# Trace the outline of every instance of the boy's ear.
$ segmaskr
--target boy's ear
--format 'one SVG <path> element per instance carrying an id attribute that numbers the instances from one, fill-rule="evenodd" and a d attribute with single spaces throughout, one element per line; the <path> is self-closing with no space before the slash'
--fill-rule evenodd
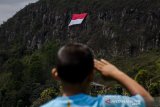
<path id="1" fill-rule="evenodd" d="M 58 73 L 56 69 L 57 68 L 53 68 L 51 72 L 52 76 L 55 80 L 60 80 L 59 76 L 58 78 Z"/>

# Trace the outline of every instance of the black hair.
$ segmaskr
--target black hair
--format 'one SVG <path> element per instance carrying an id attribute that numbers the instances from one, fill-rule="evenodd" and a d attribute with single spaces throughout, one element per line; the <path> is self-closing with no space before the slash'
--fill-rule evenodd
<path id="1" fill-rule="evenodd" d="M 81 83 L 85 80 L 87 76 L 93 72 L 94 64 L 94 60 L 92 52 L 87 46 L 82 44 L 76 43 L 71 43 L 64 46 L 58 51 L 57 58 L 57 62 L 56 66 L 58 74 L 58 75 L 63 81 L 74 84 L 75 83 Z"/>

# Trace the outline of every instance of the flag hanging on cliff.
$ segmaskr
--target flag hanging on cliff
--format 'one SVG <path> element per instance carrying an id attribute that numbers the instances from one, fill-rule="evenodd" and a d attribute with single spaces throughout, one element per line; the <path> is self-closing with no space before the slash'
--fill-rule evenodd
<path id="1" fill-rule="evenodd" d="M 84 13 L 80 14 L 73 14 L 72 17 L 71 21 L 68 26 L 76 25 L 77 24 L 81 24 L 85 18 L 86 18 L 88 14 L 87 13 Z"/>

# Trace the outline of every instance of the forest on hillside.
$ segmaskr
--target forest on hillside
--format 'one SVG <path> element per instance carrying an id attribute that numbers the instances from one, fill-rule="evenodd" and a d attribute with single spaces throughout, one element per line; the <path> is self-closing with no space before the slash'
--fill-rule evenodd
<path id="1" fill-rule="evenodd" d="M 0 107 L 37 107 L 61 94 L 61 90 L 60 83 L 52 79 L 51 74 L 51 70 L 55 65 L 56 61 L 55 59 L 58 49 L 63 45 L 69 42 L 78 42 L 86 44 L 93 50 L 96 58 L 105 58 L 117 66 L 123 71 L 133 78 L 142 85 L 155 97 L 160 96 L 160 22 L 160 0 L 107 0 L 84 0 L 86 1 L 78 0 L 75 1 L 71 0 L 39 0 L 38 2 L 28 5 L 16 14 L 6 22 L 0 25 Z M 96 82 L 105 85 L 112 90 L 105 92 L 101 90 L 92 91 L 88 94 L 94 95 L 101 94 L 119 94 L 117 88 L 124 88 L 117 83 L 112 81 L 108 81 L 97 73 L 96 72 L 94 80 Z M 68 24 L 73 13 L 80 13 L 86 11 L 89 15 L 82 25 L 76 26 L 69 28 Z M 125 89 L 121 94 L 130 95 Z"/>
<path id="2" fill-rule="evenodd" d="M 51 70 L 54 66 L 56 53 L 59 46 L 56 44 L 52 44 L 56 42 L 53 42 L 46 44 L 43 48 L 37 51 L 36 51 L 30 55 L 24 56 L 21 58 L 13 57 L 5 62 L 3 66 L 4 71 L 0 73 L 0 103 L 2 107 L 8 107 L 11 105 L 14 107 L 21 107 L 26 106 L 37 107 L 42 104 L 54 98 L 59 95 L 60 95 L 60 85 L 57 81 L 53 80 L 50 74 Z M 145 53 L 135 58 L 118 58 L 110 59 L 111 62 L 115 64 L 121 69 L 129 72 L 125 72 L 137 81 L 142 85 L 155 97 L 160 95 L 159 86 L 160 88 L 160 79 L 159 81 L 160 73 L 160 60 L 159 56 L 160 52 L 156 52 L 150 51 L 152 52 Z M 102 94 L 116 94 L 118 93 L 117 88 L 122 87 L 120 88 L 124 88 L 121 86 L 117 84 L 119 83 L 112 84 L 112 81 L 106 81 L 105 79 L 101 79 L 101 77 L 98 73 L 95 75 L 95 79 L 94 81 L 107 86 L 107 87 L 113 89 L 106 92 L 104 92 L 100 90 L 94 90 L 93 89 L 94 93 L 90 92 L 91 95 Z M 128 95 L 130 94 L 126 91 L 122 91 L 124 92 L 120 94 Z M 94 92 L 97 91 L 96 93 Z"/>

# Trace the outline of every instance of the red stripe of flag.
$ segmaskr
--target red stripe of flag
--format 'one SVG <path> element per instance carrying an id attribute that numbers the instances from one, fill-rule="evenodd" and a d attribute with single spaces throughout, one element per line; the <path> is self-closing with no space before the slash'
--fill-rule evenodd
<path id="1" fill-rule="evenodd" d="M 72 20 L 80 19 L 84 19 L 87 15 L 87 13 L 84 13 L 80 14 L 73 14 L 72 16 Z"/>

